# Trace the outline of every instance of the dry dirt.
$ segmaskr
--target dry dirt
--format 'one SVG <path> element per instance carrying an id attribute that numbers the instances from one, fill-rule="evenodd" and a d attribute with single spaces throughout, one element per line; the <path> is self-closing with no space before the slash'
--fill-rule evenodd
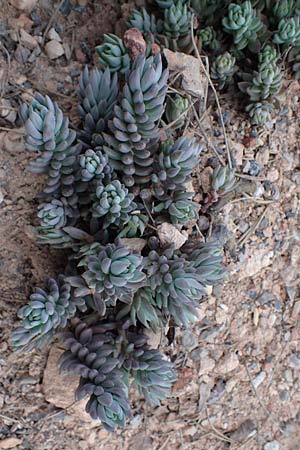
<path id="1" fill-rule="evenodd" d="M 239 450 L 300 450 L 300 379 L 299 319 L 300 315 L 299 280 L 300 247 L 299 218 L 300 173 L 299 158 L 299 82 L 288 81 L 284 89 L 286 100 L 273 127 L 258 134 L 252 131 L 242 114 L 235 113 L 229 94 L 220 98 L 226 117 L 226 126 L 239 173 L 255 181 L 256 190 L 249 195 L 242 190 L 237 197 L 230 200 L 221 212 L 212 216 L 215 237 L 226 243 L 226 250 L 229 280 L 220 286 L 216 286 L 203 304 L 200 319 L 194 328 L 178 334 L 168 350 L 177 368 L 178 378 L 170 397 L 161 407 L 152 409 L 137 397 L 133 403 L 134 416 L 127 428 L 111 436 L 97 423 L 83 422 L 81 416 L 75 416 L 70 408 L 58 409 L 45 400 L 42 379 L 50 349 L 24 354 L 12 354 L 8 336 L 17 323 L 16 311 L 23 304 L 34 285 L 41 283 L 47 275 L 55 275 L 64 258 L 63 254 L 36 245 L 34 239 L 35 197 L 43 181 L 24 170 L 31 156 L 24 151 L 22 130 L 5 119 L 0 119 L 0 354 L 0 448 L 71 450 L 75 449 L 136 450 Z M 122 26 L 119 2 L 112 0 L 90 2 L 66 16 L 59 13 L 53 18 L 55 3 L 48 0 L 39 0 L 30 34 L 42 36 L 51 18 L 64 43 L 68 44 L 71 55 L 50 61 L 44 53 L 26 52 L 22 43 L 11 40 L 11 30 L 16 26 L 13 20 L 22 13 L 0 0 L 0 98 L 10 100 L 12 110 L 37 90 L 53 96 L 76 121 L 74 94 L 81 68 L 93 60 L 87 50 L 99 42 L 101 34 Z M 203 125 L 208 141 L 225 157 L 221 128 L 213 108 L 207 112 Z M 207 151 L 194 181 L 206 179 L 203 168 L 211 154 Z M 260 172 L 256 175 L 251 172 L 255 161 L 260 164 Z M 133 4 L 122 4 L 123 11 L 127 11 Z M 199 191 L 197 197 L 200 202 L 203 194 Z M 199 132 L 196 122 L 193 131 Z"/>

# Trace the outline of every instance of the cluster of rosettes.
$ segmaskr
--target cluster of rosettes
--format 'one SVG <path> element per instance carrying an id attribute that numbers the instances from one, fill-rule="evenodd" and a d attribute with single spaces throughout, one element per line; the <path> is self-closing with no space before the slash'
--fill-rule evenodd
<path id="1" fill-rule="evenodd" d="M 79 113 L 82 123 L 77 132 L 73 131 L 58 105 L 49 98 L 38 95 L 31 105 L 22 105 L 20 114 L 26 128 L 26 149 L 40 153 L 30 166 L 34 172 L 48 174 L 48 180 L 38 207 L 38 242 L 69 250 L 66 274 L 47 281 L 45 289 L 38 288 L 18 314 L 23 323 L 12 335 L 13 346 L 19 349 L 32 349 L 47 344 L 58 329 L 70 327 L 63 338 L 66 350 L 61 360 L 61 368 L 79 375 L 81 379 L 76 394 L 77 399 L 89 397 L 86 408 L 93 419 L 99 419 L 109 431 L 123 425 L 131 413 L 128 396 L 131 379 L 147 402 L 157 406 L 167 395 L 175 378 L 172 364 L 164 359 L 158 350 L 150 348 L 143 331 L 146 327 L 156 331 L 170 320 L 178 325 L 188 326 L 195 318 L 207 285 L 219 282 L 224 274 L 221 249 L 209 244 L 193 247 L 193 252 L 165 247 L 157 237 L 158 226 L 165 221 L 177 228 L 194 227 L 200 206 L 193 202 L 193 192 L 187 192 L 186 186 L 199 159 L 202 146 L 196 140 L 179 135 L 191 105 L 188 99 L 174 92 L 166 97 L 168 69 L 160 54 L 151 55 L 152 34 L 158 38 L 164 32 L 170 44 L 176 41 L 183 43 L 190 34 L 191 14 L 188 3 L 183 0 L 158 0 L 166 18 L 163 24 L 142 10 L 141 14 L 134 12 L 131 20 L 149 37 L 145 52 L 136 56 L 130 55 L 123 41 L 113 35 L 105 35 L 103 44 L 96 48 L 103 69 L 84 69 L 79 80 Z M 229 173 L 217 173 L 214 187 L 221 196 L 234 182 Z M 169 130 L 164 137 L 160 129 L 167 121 Z"/>
<path id="2" fill-rule="evenodd" d="M 100 419 L 103 424 L 108 431 L 114 431 L 116 426 L 124 426 L 126 418 L 130 417 L 131 413 L 128 396 L 129 386 L 129 376 L 132 377 L 134 383 L 149 404 L 158 405 L 167 395 L 172 383 L 175 379 L 175 375 L 170 363 L 162 358 L 158 350 L 151 349 L 147 343 L 147 337 L 139 333 L 132 332 L 125 322 L 117 322 L 108 320 L 89 327 L 83 322 L 76 320 L 72 331 L 64 333 L 64 343 L 66 350 L 62 356 L 60 362 L 61 369 L 81 376 L 80 383 L 76 392 L 76 398 L 81 399 L 89 395 L 86 409 L 93 419 Z"/>

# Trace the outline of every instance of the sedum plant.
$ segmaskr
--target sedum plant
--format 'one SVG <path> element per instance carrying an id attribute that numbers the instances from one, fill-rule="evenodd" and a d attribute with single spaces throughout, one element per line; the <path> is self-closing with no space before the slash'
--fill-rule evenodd
<path id="1" fill-rule="evenodd" d="M 284 50 L 291 46 L 295 46 L 300 45 L 300 19 L 299 15 L 294 17 L 290 17 L 284 18 L 279 22 L 278 29 L 275 33 L 272 41 L 276 44 L 282 45 Z"/>
<path id="2" fill-rule="evenodd" d="M 108 67 L 112 73 L 118 72 L 124 75 L 130 68 L 130 58 L 123 42 L 120 38 L 115 35 L 111 34 L 105 34 L 104 37 L 104 43 L 96 48 L 96 51 L 99 57 L 100 62 L 104 67 Z"/>
<path id="3" fill-rule="evenodd" d="M 25 143 L 27 150 L 39 153 L 29 167 L 36 173 L 46 173 L 48 180 L 42 195 L 38 197 L 38 243 L 63 250 L 67 262 L 64 273 L 47 281 L 44 289 L 38 287 L 18 313 L 22 323 L 12 334 L 12 345 L 18 350 L 39 348 L 50 342 L 56 331 L 65 330 L 61 333 L 65 350 L 60 362 L 60 369 L 81 376 L 75 399 L 87 398 L 86 411 L 110 432 L 123 425 L 131 415 L 129 392 L 132 384 L 150 405 L 159 405 L 169 394 L 176 376 L 173 366 L 157 349 L 150 347 L 145 331 L 149 328 L 157 332 L 164 329 L 169 323 L 188 326 L 195 320 L 201 301 L 207 293 L 206 286 L 223 277 L 222 250 L 208 243 L 197 247 L 195 236 L 190 240 L 194 253 L 171 247 L 159 239 L 158 227 L 166 220 L 172 228 L 186 228 L 193 234 L 200 207 L 193 201 L 193 193 L 186 192 L 186 186 L 199 159 L 202 145 L 194 139 L 180 135 L 180 115 L 186 112 L 187 103 L 184 97 L 173 97 L 172 108 L 166 101 L 168 70 L 161 55 L 149 56 L 147 52 L 136 57 L 128 55 L 122 41 L 110 34 L 97 50 L 103 69 L 84 69 L 79 80 L 79 115 L 82 123 L 75 132 L 57 104 L 49 98 L 37 95 L 30 105 L 23 104 L 19 113 L 26 130 Z M 150 33 L 154 32 L 154 21 L 144 12 L 142 16 L 135 13 L 132 19 Z M 164 4 L 171 17 L 174 5 L 188 15 L 187 2 Z M 163 118 L 176 123 L 171 133 L 163 133 Z M 177 15 L 174 29 L 183 27 Z"/>
<path id="4" fill-rule="evenodd" d="M 263 28 L 263 24 L 257 16 L 255 10 L 254 10 L 250 1 L 245 1 L 240 5 L 231 3 L 228 8 L 228 16 L 223 18 L 222 22 L 224 30 L 228 33 L 232 35 L 234 43 L 238 50 L 242 50 L 246 47 L 250 45 L 254 45 L 258 38 L 258 34 Z"/>
<path id="5" fill-rule="evenodd" d="M 235 64 L 236 58 L 229 53 L 228 51 L 223 54 L 218 56 L 214 62 L 211 68 L 211 78 L 218 81 L 219 89 L 223 89 L 232 79 L 237 70 L 237 66 Z"/>

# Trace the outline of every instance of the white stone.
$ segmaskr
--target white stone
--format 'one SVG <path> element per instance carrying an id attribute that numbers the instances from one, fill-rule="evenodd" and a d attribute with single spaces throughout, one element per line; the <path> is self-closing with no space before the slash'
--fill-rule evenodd
<path id="1" fill-rule="evenodd" d="M 262 371 L 263 372 L 261 372 L 255 377 L 253 381 L 253 385 L 255 389 L 259 387 L 261 383 L 265 380 L 266 376 L 266 373 Z"/>
<path id="2" fill-rule="evenodd" d="M 231 353 L 229 354 L 224 356 L 220 362 L 217 368 L 220 373 L 225 374 L 226 374 L 236 369 L 239 365 L 239 360 L 236 354 L 235 353 Z"/>
<path id="3" fill-rule="evenodd" d="M 147 243 L 148 242 L 144 239 L 138 238 L 121 238 L 120 240 L 122 244 L 130 249 L 139 253 L 143 250 Z"/>
<path id="4" fill-rule="evenodd" d="M 61 43 L 55 40 L 50 40 L 45 46 L 45 51 L 47 55 L 50 59 L 56 59 L 63 55 L 64 53 L 64 49 Z"/>
<path id="5" fill-rule="evenodd" d="M 48 38 L 51 40 L 56 40 L 54 41 L 62 42 L 60 35 L 59 35 L 55 29 L 55 28 L 52 27 L 49 31 L 48 34 Z"/>
<path id="6" fill-rule="evenodd" d="M 264 450 L 278 450 L 280 449 L 280 445 L 279 442 L 274 440 L 274 441 L 269 442 L 264 445 Z"/>

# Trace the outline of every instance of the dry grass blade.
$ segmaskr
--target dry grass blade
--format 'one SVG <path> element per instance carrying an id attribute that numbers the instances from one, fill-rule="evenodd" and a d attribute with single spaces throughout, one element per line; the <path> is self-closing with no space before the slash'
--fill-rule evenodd
<path id="1" fill-rule="evenodd" d="M 226 148 L 227 154 L 228 164 L 231 170 L 232 168 L 232 161 L 226 129 L 220 104 L 217 92 L 213 83 L 211 79 L 210 75 L 202 61 L 202 59 L 196 44 L 194 34 L 193 27 L 194 19 L 194 15 L 192 15 L 191 22 L 191 36 L 194 49 L 194 50 L 199 61 L 202 69 L 204 72 L 207 78 L 209 84 L 214 94 L 217 105 L 218 110 L 222 127 L 223 131 Z"/>
<path id="2" fill-rule="evenodd" d="M 239 246 L 243 246 L 248 239 L 255 231 L 262 221 L 266 214 L 270 206 L 270 203 L 265 209 L 261 215 L 253 225 L 238 239 L 237 243 Z"/>
<path id="3" fill-rule="evenodd" d="M 246 363 L 245 362 L 244 366 L 246 370 L 251 386 L 254 393 L 259 403 L 264 411 L 268 417 L 271 415 L 270 411 L 267 409 L 264 403 L 261 398 L 258 394 L 254 384 L 253 381 L 251 374 L 248 367 Z"/>

